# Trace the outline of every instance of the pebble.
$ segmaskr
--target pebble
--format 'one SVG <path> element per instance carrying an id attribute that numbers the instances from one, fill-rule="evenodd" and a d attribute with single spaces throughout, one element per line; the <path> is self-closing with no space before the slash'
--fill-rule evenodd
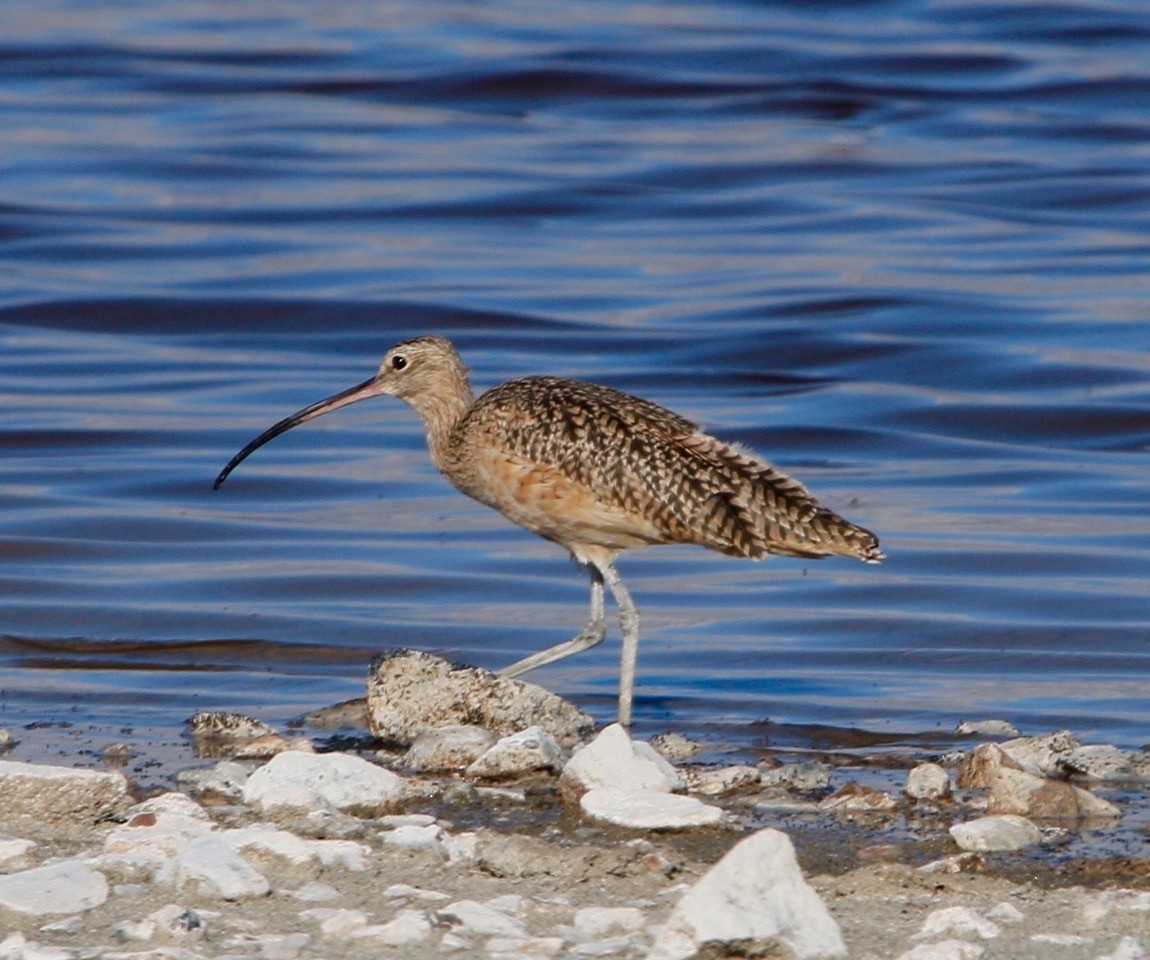
<path id="1" fill-rule="evenodd" d="M 949 775 L 943 767 L 934 763 L 924 763 L 916 766 L 908 773 L 905 788 L 905 792 L 908 797 L 918 800 L 934 800 L 948 798 L 951 794 L 951 785 Z"/>
<path id="2" fill-rule="evenodd" d="M 178 890 L 186 890 L 197 896 L 229 900 L 240 900 L 263 896 L 270 892 L 270 885 L 265 877 L 253 868 L 225 842 L 215 836 L 205 836 L 191 842 L 169 863 L 165 865 L 157 876 L 157 882 L 170 884 Z"/>
<path id="3" fill-rule="evenodd" d="M 198 739 L 205 739 L 226 742 L 241 742 L 254 740 L 261 737 L 277 735 L 276 730 L 264 722 L 245 715 L 221 711 L 201 711 L 190 717 L 187 722 L 193 736 Z"/>
<path id="4" fill-rule="evenodd" d="M 837 792 L 821 801 L 818 805 L 821 810 L 838 813 L 890 813 L 898 810 L 898 801 L 888 793 L 850 781 Z"/>
<path id="5" fill-rule="evenodd" d="M 558 772 L 562 770 L 565 759 L 562 749 L 553 737 L 539 726 L 535 726 L 501 738 L 467 768 L 465 775 L 481 779 L 498 780 L 518 778 L 539 771 Z"/>
<path id="6" fill-rule="evenodd" d="M 106 902 L 110 890 L 103 874 L 95 870 L 79 859 L 70 859 L 0 877 L 0 906 L 15 912 L 35 916 L 76 913 L 89 910 Z"/>
<path id="7" fill-rule="evenodd" d="M 629 934 L 639 930 L 644 926 L 645 918 L 642 911 L 633 907 L 587 907 L 577 911 L 573 922 L 574 928 L 581 937 L 588 940 L 598 940 L 613 934 Z"/>
<path id="8" fill-rule="evenodd" d="M 452 724 L 425 731 L 416 738 L 401 761 L 401 765 L 407 770 L 420 773 L 439 773 L 461 770 L 469 766 L 492 747 L 498 741 L 494 733 L 482 727 L 466 724 Z"/>
<path id="9" fill-rule="evenodd" d="M 590 743 L 574 754 L 564 767 L 560 779 L 560 788 L 564 795 L 572 799 L 587 791 L 599 788 L 610 788 L 620 791 L 640 791 L 668 793 L 683 789 L 683 783 L 675 768 L 645 742 L 632 740 L 624 727 L 617 723 L 608 726 Z"/>
<path id="10" fill-rule="evenodd" d="M 838 927 L 821 899 L 802 877 L 790 839 L 781 832 L 768 827 L 740 841 L 679 900 L 657 938 L 646 960 L 684 960 L 695 955 L 706 944 L 778 942 L 797 959 L 843 957 L 848 953 Z"/>
<path id="11" fill-rule="evenodd" d="M 315 903 L 332 901 L 340 897 L 339 891 L 331 885 L 318 881 L 313 880 L 306 883 L 295 891 L 291 891 L 290 895 L 302 901 Z"/>
<path id="12" fill-rule="evenodd" d="M 985 952 L 982 946 L 965 941 L 957 940 L 947 940 L 938 942 L 921 944 L 900 955 L 896 960 L 977 960 Z"/>
<path id="13" fill-rule="evenodd" d="M 755 791 L 759 789 L 761 782 L 761 774 L 757 767 L 737 765 L 714 769 L 687 768 L 681 772 L 689 792 L 702 796 L 717 797 Z"/>
<path id="14" fill-rule="evenodd" d="M 1008 902 L 1004 901 L 999 903 L 989 910 L 986 915 L 988 919 L 1000 923 L 1014 923 L 1021 922 L 1025 919 L 1025 915 L 1016 907 Z"/>
<path id="15" fill-rule="evenodd" d="M 359 757 L 346 754 L 311 754 L 299 752 L 286 752 L 278 755 L 253 773 L 243 788 L 243 802 L 266 814 L 290 811 L 323 809 L 370 816 L 386 812 L 403 798 L 403 782 L 400 777 Z"/>
<path id="16" fill-rule="evenodd" d="M 1112 953 L 1097 958 L 1097 960 L 1144 960 L 1150 951 L 1146 950 L 1138 938 L 1131 936 L 1125 936 L 1119 942 Z"/>
<path id="17" fill-rule="evenodd" d="M 949 832 L 961 849 L 980 852 L 1017 850 L 1038 844 L 1042 837 L 1038 827 L 1024 817 L 1013 815 L 1000 815 L 984 817 L 951 826 Z"/>
<path id="18" fill-rule="evenodd" d="M 459 900 L 439 909 L 437 915 L 439 921 L 457 928 L 455 932 L 473 936 L 522 938 L 526 936 L 526 929 L 521 921 L 489 906 L 472 900 Z"/>
<path id="19" fill-rule="evenodd" d="M 446 833 L 441 827 L 433 824 L 425 826 L 410 825 L 400 826 L 393 830 L 381 832 L 379 836 L 384 843 L 408 849 L 435 848 L 441 843 Z"/>
<path id="20" fill-rule="evenodd" d="M 973 910 L 966 907 L 957 906 L 933 910 L 925 919 L 921 929 L 914 939 L 934 938 L 944 934 L 953 934 L 961 936 L 971 934 L 976 935 L 984 939 L 993 939 L 1000 936 L 1001 930 L 994 922 L 981 916 Z"/>
<path id="21" fill-rule="evenodd" d="M 407 909 L 401 911 L 389 922 L 377 925 L 368 925 L 355 930 L 349 939 L 355 942 L 364 942 L 374 945 L 398 947 L 422 942 L 430 937 L 433 928 L 431 921 L 425 912 Z"/>
<path id="22" fill-rule="evenodd" d="M 648 744 L 667 760 L 673 763 L 679 763 L 692 758 L 705 750 L 703 745 L 686 737 L 674 732 L 669 732 L 653 736 Z"/>
<path id="23" fill-rule="evenodd" d="M 609 787 L 598 787 L 583 794 L 580 800 L 580 806 L 584 813 L 596 820 L 636 829 L 676 829 L 717 824 L 723 819 L 722 808 L 709 805 L 693 797 L 648 791 L 622 790 Z"/>
<path id="24" fill-rule="evenodd" d="M 395 884 L 390 886 L 383 891 L 384 898 L 389 899 L 416 900 L 431 902 L 450 900 L 450 895 L 437 891 L 424 889 L 406 884 Z"/>
<path id="25" fill-rule="evenodd" d="M 777 767 L 761 770 L 760 778 L 763 787 L 779 786 L 801 793 L 808 793 L 824 789 L 830 785 L 832 777 L 831 767 L 819 761 L 803 761 L 803 762 L 783 764 Z"/>

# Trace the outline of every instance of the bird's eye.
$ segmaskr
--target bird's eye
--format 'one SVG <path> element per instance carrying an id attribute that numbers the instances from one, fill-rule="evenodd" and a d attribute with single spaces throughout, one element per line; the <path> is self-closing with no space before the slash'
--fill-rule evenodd
<path id="1" fill-rule="evenodd" d="M 407 358 L 401 355 L 397 355 L 392 358 L 391 366 L 396 370 L 403 370 L 407 365 Z"/>

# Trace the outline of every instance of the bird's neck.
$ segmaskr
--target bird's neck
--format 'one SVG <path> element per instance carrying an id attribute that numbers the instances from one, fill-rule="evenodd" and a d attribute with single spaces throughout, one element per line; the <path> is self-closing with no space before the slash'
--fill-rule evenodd
<path id="1" fill-rule="evenodd" d="M 414 405 L 424 423 L 430 456 L 435 466 L 442 472 L 450 457 L 451 438 L 452 430 L 473 404 L 475 398 L 465 377 L 448 389 L 439 391 L 433 396 L 421 397 L 419 403 Z"/>

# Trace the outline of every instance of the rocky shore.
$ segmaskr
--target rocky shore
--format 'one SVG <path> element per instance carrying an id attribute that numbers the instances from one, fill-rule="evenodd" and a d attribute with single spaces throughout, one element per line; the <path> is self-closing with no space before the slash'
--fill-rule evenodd
<path id="1" fill-rule="evenodd" d="M 671 733 L 642 742 L 616 724 L 597 731 L 590 717 L 541 688 L 402 650 L 374 661 L 365 699 L 313 715 L 310 727 L 364 725 L 371 735 L 354 750 L 332 750 L 333 741 L 273 730 L 251 718 L 208 712 L 193 717 L 190 732 L 209 761 L 177 772 L 176 789 L 152 795 L 120 772 L 0 759 L 0 960 L 262 958 L 534 958 L 841 957 L 908 960 L 1031 959 L 1135 960 L 1150 956 L 1150 841 L 1147 829 L 1150 754 L 1080 743 L 1067 731 L 1026 738 L 998 723 L 964 731 L 983 743 L 867 779 L 812 757 L 724 765 L 707 760 L 699 745 Z M 1065 855 L 1084 836 L 1112 837 L 1125 829 L 1122 854 L 1086 860 Z"/>

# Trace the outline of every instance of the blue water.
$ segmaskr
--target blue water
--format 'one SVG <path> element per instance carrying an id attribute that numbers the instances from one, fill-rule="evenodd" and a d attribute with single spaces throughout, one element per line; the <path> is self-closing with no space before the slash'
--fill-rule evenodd
<path id="1" fill-rule="evenodd" d="M 427 331 L 454 337 L 481 387 L 540 372 L 595 380 L 663 402 L 801 478 L 825 503 L 878 533 L 890 559 L 877 568 L 845 560 L 744 562 L 685 547 L 626 554 L 619 566 L 644 615 L 637 708 L 639 732 L 671 729 L 743 743 L 825 741 L 829 731 L 923 739 L 982 716 L 1136 747 L 1150 739 L 1150 8 L 1140 2 L 625 3 L 133 2 L 19 1 L 0 5 L 0 437 L 0 725 L 68 722 L 94 739 L 179 739 L 182 720 L 199 707 L 244 710 L 274 722 L 361 693 L 368 659 L 380 649 L 408 645 L 494 668 L 574 634 L 586 618 L 587 577 L 560 551 L 456 493 L 430 467 L 416 416 L 395 400 L 371 401 L 290 432 L 249 459 L 218 493 L 210 483 L 233 453 L 277 419 L 369 376 L 391 342 Z M 530 676 L 607 720 L 613 716 L 618 639 Z"/>

